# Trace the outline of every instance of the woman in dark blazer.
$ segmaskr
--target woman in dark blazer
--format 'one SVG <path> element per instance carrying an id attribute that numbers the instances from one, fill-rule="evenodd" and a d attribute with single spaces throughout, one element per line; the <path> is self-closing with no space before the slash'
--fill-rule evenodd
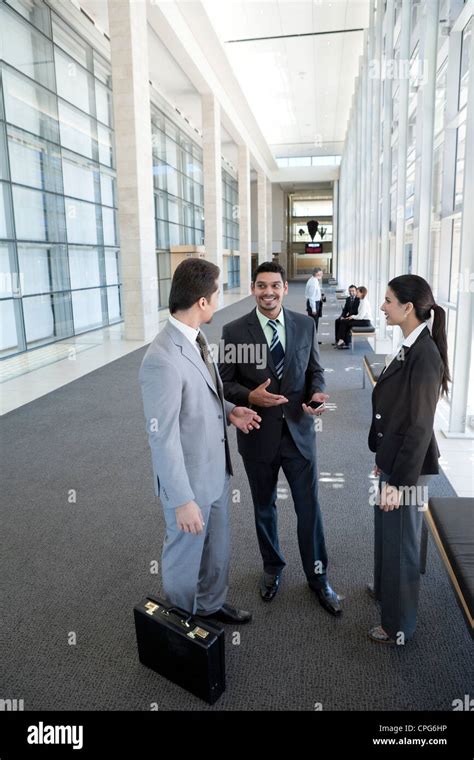
<path id="1" fill-rule="evenodd" d="M 376 453 L 375 473 L 381 476 L 375 510 L 374 585 L 368 587 L 369 592 L 381 605 L 381 625 L 369 630 L 369 637 L 376 642 L 404 644 L 415 632 L 420 576 L 420 536 L 423 504 L 426 500 L 426 476 L 438 473 L 439 452 L 433 430 L 434 416 L 440 392 L 447 393 L 449 375 L 444 310 L 436 304 L 429 284 L 421 276 L 404 275 L 389 281 L 382 309 L 388 325 L 399 325 L 403 334 L 403 341 L 395 353 L 387 357 L 385 367 L 374 388 L 372 398 L 372 422 L 369 435 L 369 448 Z M 433 313 L 432 332 L 426 325 Z"/>

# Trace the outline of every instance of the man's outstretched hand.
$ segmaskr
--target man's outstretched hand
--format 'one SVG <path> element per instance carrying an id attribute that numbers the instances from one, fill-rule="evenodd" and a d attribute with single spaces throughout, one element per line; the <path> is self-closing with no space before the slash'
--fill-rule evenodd
<path id="1" fill-rule="evenodd" d="M 250 404 L 260 407 L 269 407 L 283 404 L 288 402 L 288 400 L 285 396 L 271 393 L 266 390 L 272 380 L 268 379 L 249 393 L 248 400 Z"/>
<path id="2" fill-rule="evenodd" d="M 229 421 L 238 429 L 247 434 L 253 429 L 259 429 L 261 418 L 256 412 L 246 407 L 235 406 L 229 415 Z"/>

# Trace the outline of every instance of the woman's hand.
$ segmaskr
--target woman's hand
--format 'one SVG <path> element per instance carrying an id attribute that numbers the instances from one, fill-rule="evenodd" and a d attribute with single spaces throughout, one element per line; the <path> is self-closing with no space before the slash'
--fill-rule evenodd
<path id="1" fill-rule="evenodd" d="M 381 491 L 379 508 L 385 512 L 392 511 L 399 508 L 400 504 L 400 493 L 399 489 L 395 486 L 388 485 L 387 483 L 384 483 Z"/>

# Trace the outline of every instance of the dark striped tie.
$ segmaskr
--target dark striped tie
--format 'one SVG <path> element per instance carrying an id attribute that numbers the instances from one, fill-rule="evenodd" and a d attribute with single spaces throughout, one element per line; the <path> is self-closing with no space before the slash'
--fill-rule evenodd
<path id="1" fill-rule="evenodd" d="M 270 347 L 271 354 L 275 367 L 276 373 L 278 378 L 281 379 L 283 373 L 285 353 L 278 334 L 277 324 L 277 320 L 268 320 L 268 325 L 270 325 L 273 331 L 273 335 Z"/>
<path id="2" fill-rule="evenodd" d="M 207 342 L 202 332 L 199 332 L 196 339 L 199 347 L 202 358 L 210 374 L 214 384 L 219 396 L 221 395 L 219 385 L 217 379 L 217 371 L 216 366 L 213 360 L 209 354 L 209 350 Z"/>

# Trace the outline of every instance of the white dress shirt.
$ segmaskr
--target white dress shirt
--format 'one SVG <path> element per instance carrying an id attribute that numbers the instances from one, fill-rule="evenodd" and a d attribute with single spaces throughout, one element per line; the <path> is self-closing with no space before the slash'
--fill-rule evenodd
<path id="1" fill-rule="evenodd" d="M 257 306 L 256 311 L 257 317 L 260 323 L 269 347 L 271 346 L 274 332 L 272 327 L 267 324 L 271 320 L 260 312 Z M 286 339 L 284 315 L 284 310 L 281 308 L 279 315 L 275 318 L 278 335 L 284 351 L 286 350 Z"/>
<path id="2" fill-rule="evenodd" d="M 370 304 L 367 297 L 360 299 L 358 308 L 358 312 L 353 317 L 353 319 L 358 320 L 368 320 L 372 323 L 372 313 Z"/>
<path id="3" fill-rule="evenodd" d="M 182 322 L 171 315 L 169 317 L 169 322 L 179 330 L 189 341 L 193 346 L 199 355 L 201 356 L 200 348 L 196 341 L 200 330 L 192 327 Z"/>
<path id="4" fill-rule="evenodd" d="M 305 299 L 309 300 L 311 309 L 314 313 L 316 310 L 316 302 L 321 301 L 321 290 L 319 280 L 316 276 L 311 276 L 306 284 L 305 291 Z"/>
<path id="5" fill-rule="evenodd" d="M 397 356 L 403 347 L 408 347 L 412 346 L 425 327 L 428 326 L 428 322 L 422 322 L 419 326 L 414 329 L 408 336 L 403 338 L 403 339 L 395 351 L 391 354 L 386 356 L 385 361 L 385 366 L 384 371 Z"/>

